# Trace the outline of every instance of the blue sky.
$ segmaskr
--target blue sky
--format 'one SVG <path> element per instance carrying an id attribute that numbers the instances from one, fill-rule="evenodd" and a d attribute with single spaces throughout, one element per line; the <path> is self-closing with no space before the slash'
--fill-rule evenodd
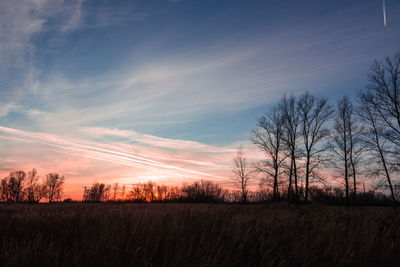
<path id="1" fill-rule="evenodd" d="M 344 94 L 353 95 L 366 84 L 366 75 L 372 61 L 392 54 L 400 48 L 400 1 L 386 0 L 387 28 L 383 25 L 382 1 L 352 1 L 171 1 L 23 1 L 3 0 L 0 4 L 0 124 L 4 128 L 1 133 L 0 156 L 3 160 L 3 172 L 22 165 L 40 164 L 15 153 L 26 146 L 27 133 L 38 133 L 81 141 L 95 142 L 100 146 L 115 142 L 125 145 L 141 145 L 133 139 L 126 140 L 127 130 L 132 135 L 138 134 L 170 141 L 193 141 L 193 159 L 204 151 L 196 149 L 198 144 L 229 150 L 241 143 L 248 144 L 249 133 L 259 116 L 284 93 L 300 94 L 307 90 L 315 94 L 329 97 L 332 102 Z M 34 154 L 29 153 L 34 158 L 51 158 L 65 156 L 65 147 L 59 148 L 30 139 Z M 24 131 L 25 137 L 18 141 L 10 138 L 18 134 L 11 130 Z M 86 174 L 64 170 L 72 177 Z M 91 167 L 103 162 L 92 158 Z M 179 163 L 182 168 L 193 168 Z"/>

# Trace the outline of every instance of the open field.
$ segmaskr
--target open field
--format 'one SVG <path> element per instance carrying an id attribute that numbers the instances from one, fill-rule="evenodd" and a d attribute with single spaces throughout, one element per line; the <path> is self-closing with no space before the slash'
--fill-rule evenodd
<path id="1" fill-rule="evenodd" d="M 400 210 L 387 207 L 362 207 L 352 208 L 316 205 L 290 206 L 281 203 L 260 205 L 194 204 L 93 204 L 65 203 L 32 205 L 26 204 L 0 204 L 0 266 L 7 266 L 69 266 L 73 265 L 90 266 L 289 266 L 400 266 Z"/>

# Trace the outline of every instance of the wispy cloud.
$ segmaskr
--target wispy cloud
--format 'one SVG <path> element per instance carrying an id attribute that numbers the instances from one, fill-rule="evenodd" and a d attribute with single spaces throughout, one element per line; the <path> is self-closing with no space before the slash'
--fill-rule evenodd
<path id="1" fill-rule="evenodd" d="M 82 22 L 82 18 L 83 14 L 82 7 L 83 0 L 78 0 L 75 2 L 73 2 L 68 5 L 64 5 L 64 8 L 63 13 L 67 14 L 67 16 L 66 20 L 60 27 L 60 31 L 64 32 L 73 30 L 80 27 Z"/>
<path id="2" fill-rule="evenodd" d="M 27 138 L 27 140 L 37 142 L 54 148 L 61 153 L 69 153 L 76 156 L 86 157 L 104 161 L 107 161 L 121 165 L 144 168 L 151 168 L 152 171 L 161 172 L 176 171 L 174 175 L 184 176 L 185 174 L 211 176 L 208 174 L 190 169 L 186 169 L 147 158 L 134 153 L 130 153 L 124 152 L 118 149 L 112 149 L 102 145 L 87 141 L 62 138 L 56 135 L 41 133 L 33 133 L 0 126 L 0 131 L 13 135 L 21 136 Z"/>
<path id="3" fill-rule="evenodd" d="M 48 171 L 50 166 L 59 166 L 60 170 L 55 171 L 65 171 L 67 175 L 72 175 L 72 181 L 67 183 L 74 184 L 74 177 L 79 177 L 81 183 L 92 183 L 96 177 L 107 179 L 109 182 L 122 180 L 126 183 L 133 183 L 156 177 L 160 178 L 161 182 L 178 183 L 188 179 L 214 179 L 223 184 L 230 184 L 231 168 L 231 161 L 235 153 L 236 145 L 225 147 L 215 147 L 191 141 L 166 139 L 134 132 L 114 129 L 92 128 L 80 129 L 80 132 L 84 132 L 85 136 L 73 138 L 41 132 L 31 132 L 0 126 L 0 139 L 7 140 L 8 145 L 1 148 L 0 157 L 7 159 L 16 159 L 15 163 L 7 161 L 7 168 L 1 171 L 8 171 L 14 168 L 35 167 L 39 169 Z M 260 158 L 260 154 L 249 149 L 249 158 L 254 160 Z M 96 162 L 83 165 L 81 161 L 86 159 Z M 127 139 L 116 141 L 110 137 L 122 137 Z M 105 169 L 101 168 L 102 162 L 110 167 Z M 25 165 L 24 160 L 29 160 L 30 164 Z M 103 136 L 103 140 L 95 139 Z M 91 142 L 89 138 L 96 138 Z M 110 169 L 114 169 L 114 172 L 110 173 Z M 63 159 L 62 155 L 68 157 Z M 31 157 L 26 159 L 25 156 Z"/>
<path id="4" fill-rule="evenodd" d="M 25 0 L 17 1 L 9 0 L 0 1 L 0 96 L 10 101 L 20 101 L 31 94 L 36 94 L 42 85 L 40 76 L 43 75 L 42 63 L 38 63 L 35 54 L 37 49 L 43 49 L 43 43 L 38 47 L 35 41 L 37 37 L 41 35 L 49 39 L 48 41 L 51 45 L 52 39 L 62 39 L 68 37 L 69 33 L 90 27 L 107 27 L 121 22 L 125 20 L 139 19 L 143 17 L 142 13 L 138 12 L 133 15 L 134 10 L 132 4 L 121 11 L 117 11 L 106 6 L 88 6 L 84 10 L 85 0 L 74 0 L 70 1 L 58 0 L 34 0 L 36 1 Z"/>
<path id="5" fill-rule="evenodd" d="M 197 142 L 185 140 L 162 138 L 151 135 L 139 133 L 134 131 L 120 130 L 115 128 L 89 127 L 83 127 L 79 129 L 81 132 L 94 137 L 105 137 L 110 136 L 123 137 L 125 140 L 153 146 L 162 148 L 166 148 L 176 150 L 186 150 L 195 151 L 201 153 L 232 153 L 232 149 L 226 149 L 204 144 Z"/>
<path id="6" fill-rule="evenodd" d="M 14 103 L 10 102 L 11 103 L 7 103 L 0 105 L 0 117 L 4 117 L 4 116 L 8 115 L 9 112 L 16 109 L 19 109 L 20 107 Z"/>

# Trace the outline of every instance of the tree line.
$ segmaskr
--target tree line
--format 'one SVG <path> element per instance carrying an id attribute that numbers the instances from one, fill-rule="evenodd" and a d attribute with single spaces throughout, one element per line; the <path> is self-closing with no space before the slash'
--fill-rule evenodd
<path id="1" fill-rule="evenodd" d="M 218 184 L 214 182 L 205 180 L 201 180 L 190 183 L 184 183 L 180 186 L 168 186 L 163 184 L 159 184 L 153 181 L 142 183 L 133 184 L 128 191 L 125 185 L 121 186 L 117 183 L 111 184 L 95 183 L 90 187 L 84 187 L 84 191 L 82 199 L 83 202 L 111 202 L 120 201 L 143 202 L 189 202 L 193 203 L 200 202 L 223 202 L 240 201 L 240 193 L 235 191 L 231 191 L 224 189 Z"/>
<path id="2" fill-rule="evenodd" d="M 23 171 L 12 171 L 7 177 L 0 179 L 0 201 L 9 202 L 24 202 L 37 203 L 43 200 L 47 200 L 49 202 L 61 201 L 63 197 L 63 191 L 64 177 L 59 175 L 58 173 L 48 173 L 43 177 L 39 176 L 36 169 L 27 172 Z"/>
<path id="3" fill-rule="evenodd" d="M 89 203 L 96 203 L 105 202 L 109 203 L 126 202 L 149 203 L 156 203 L 160 202 L 169 203 L 173 202 L 192 203 L 244 203 L 243 194 L 243 190 L 227 189 L 215 182 L 204 180 L 199 180 L 189 183 L 184 183 L 181 185 L 166 185 L 151 181 L 134 184 L 129 186 L 125 185 L 100 183 L 94 183 L 90 187 L 86 186 L 83 193 L 82 202 Z M 344 204 L 344 190 L 338 187 L 332 186 L 320 186 L 312 185 L 309 189 L 310 199 L 329 204 Z M 262 186 L 261 190 L 246 190 L 246 203 L 257 203 L 276 200 L 270 190 L 265 190 Z M 361 195 L 359 204 L 391 204 L 390 199 L 384 194 L 368 190 Z M 304 187 L 300 186 L 299 189 L 300 195 L 304 194 Z M 279 200 L 284 200 L 286 199 L 283 195 Z M 67 199 L 63 201 L 71 201 L 71 199 Z"/>
<path id="4" fill-rule="evenodd" d="M 359 91 L 353 103 L 348 96 L 341 97 L 335 105 L 329 104 L 327 97 L 317 97 L 307 92 L 299 96 L 285 95 L 262 116 L 258 119 L 256 128 L 251 133 L 251 141 L 264 152 L 265 159 L 257 163 L 249 164 L 241 147 L 234 161 L 234 180 L 238 183 L 242 193 L 242 200 L 246 201 L 247 184 L 249 177 L 255 173 L 263 177 L 260 186 L 271 193 L 273 199 L 284 199 L 295 202 L 312 200 L 310 193 L 311 183 L 327 184 L 330 177 L 324 177 L 321 171 L 328 168 L 334 171 L 334 178 L 342 184 L 345 203 L 356 202 L 360 194 L 358 187 L 362 184 L 365 193 L 365 180 L 373 181 L 371 190 L 381 190 L 389 192 L 392 202 L 396 203 L 398 197 L 394 186 L 398 183 L 400 151 L 400 50 L 391 57 L 374 61 L 368 74 L 368 85 Z"/>

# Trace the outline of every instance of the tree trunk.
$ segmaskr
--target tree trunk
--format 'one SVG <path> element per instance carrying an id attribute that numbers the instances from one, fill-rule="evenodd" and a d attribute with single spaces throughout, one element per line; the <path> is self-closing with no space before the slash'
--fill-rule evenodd
<path id="1" fill-rule="evenodd" d="M 393 188 L 391 181 L 390 175 L 386 164 L 386 161 L 380 148 L 379 151 L 381 159 L 384 169 L 387 180 L 391 193 L 392 198 L 393 206 L 396 206 L 396 200 Z"/>
<path id="2" fill-rule="evenodd" d="M 357 196 L 356 183 L 356 173 L 355 166 L 353 162 L 353 160 L 351 160 L 352 169 L 353 173 L 353 184 L 354 196 L 354 200 L 357 200 Z"/>
<path id="3" fill-rule="evenodd" d="M 278 177 L 277 169 L 275 169 L 274 177 L 274 181 L 273 196 L 274 200 L 277 200 L 278 198 L 278 186 L 277 175 Z"/>
<path id="4" fill-rule="evenodd" d="M 290 201 L 292 196 L 292 181 L 293 165 L 293 161 L 291 158 L 291 164 L 289 174 L 289 183 L 287 196 L 289 202 Z"/>
<path id="5" fill-rule="evenodd" d="M 243 183 L 243 178 L 242 181 L 242 193 L 243 203 L 247 203 L 247 195 L 245 189 L 245 185 Z"/>
<path id="6" fill-rule="evenodd" d="M 349 189 L 348 172 L 348 168 L 347 159 L 345 156 L 345 187 L 346 201 L 346 205 L 350 204 L 349 203 Z"/>
<path id="7" fill-rule="evenodd" d="M 295 184 L 295 201 L 297 202 L 299 198 L 298 197 L 298 182 L 296 162 L 294 155 L 293 158 L 294 156 L 293 161 L 293 167 L 295 182 L 294 180 Z"/>
<path id="8" fill-rule="evenodd" d="M 305 202 L 308 202 L 309 185 L 309 175 L 310 161 L 310 157 L 309 152 L 307 152 L 306 169 L 306 174 L 305 181 L 306 179 L 305 183 L 306 181 L 305 190 Z"/>

